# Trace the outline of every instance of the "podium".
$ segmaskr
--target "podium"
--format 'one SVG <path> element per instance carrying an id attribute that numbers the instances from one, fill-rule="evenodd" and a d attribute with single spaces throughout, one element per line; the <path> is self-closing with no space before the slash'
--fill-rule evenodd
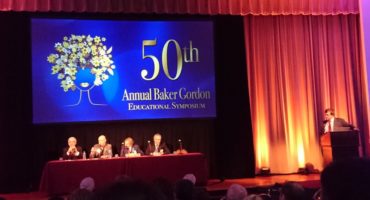
<path id="1" fill-rule="evenodd" d="M 320 138 L 320 142 L 322 150 L 324 161 L 324 166 L 326 166 L 333 161 L 335 161 L 359 157 L 359 130 L 349 130 L 347 131 L 336 131 L 323 134 Z"/>

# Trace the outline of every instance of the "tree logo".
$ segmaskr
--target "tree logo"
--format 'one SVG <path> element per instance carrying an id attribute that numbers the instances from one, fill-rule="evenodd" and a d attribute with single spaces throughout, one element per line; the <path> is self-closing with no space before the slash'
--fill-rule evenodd
<path id="1" fill-rule="evenodd" d="M 107 38 L 98 36 L 93 37 L 89 35 L 72 35 L 69 37 L 65 36 L 62 42 L 55 43 L 54 47 L 57 52 L 51 54 L 47 57 L 47 61 L 53 65 L 51 69 L 51 74 L 56 75 L 60 82 L 60 87 L 63 87 L 64 92 L 75 91 L 77 88 L 80 92 L 80 96 L 78 102 L 68 106 L 76 106 L 80 104 L 82 97 L 82 93 L 87 93 L 90 104 L 95 105 L 106 105 L 93 103 L 90 97 L 90 90 L 97 86 L 101 86 L 109 77 L 114 75 L 115 66 L 111 56 L 112 47 L 109 48 L 103 44 Z"/>

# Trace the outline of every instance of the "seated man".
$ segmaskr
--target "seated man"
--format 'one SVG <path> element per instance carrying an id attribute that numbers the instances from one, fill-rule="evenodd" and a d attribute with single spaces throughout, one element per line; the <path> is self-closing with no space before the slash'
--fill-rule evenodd
<path id="1" fill-rule="evenodd" d="M 154 144 L 151 144 L 149 140 L 149 142 L 145 153 L 148 155 L 158 155 L 169 154 L 170 152 L 168 148 L 164 142 L 162 142 L 162 139 L 161 134 L 157 133 L 153 136 L 153 137 Z"/>
<path id="2" fill-rule="evenodd" d="M 69 138 L 68 139 L 68 147 L 64 148 L 63 151 L 63 158 L 64 160 L 81 159 L 82 157 L 82 148 L 80 146 L 76 146 L 77 144 L 77 139 L 75 137 L 71 137 Z"/>
<path id="3" fill-rule="evenodd" d="M 133 138 L 129 137 L 127 137 L 122 144 L 120 154 L 121 157 L 125 157 L 138 156 L 143 155 L 143 153 L 139 146 L 140 145 L 135 144 Z"/>
<path id="4" fill-rule="evenodd" d="M 90 156 L 88 157 L 93 158 L 111 158 L 112 156 L 112 148 L 111 144 L 107 144 L 107 140 L 105 136 L 104 135 L 100 135 L 98 138 L 98 144 L 95 144 L 91 149 Z"/>
<path id="5" fill-rule="evenodd" d="M 288 182 L 284 183 L 280 191 L 279 200 L 300 200 L 305 199 L 305 192 L 304 188 L 300 184 L 293 182 Z"/>
<path id="6" fill-rule="evenodd" d="M 323 124 L 321 128 L 321 133 L 325 133 L 335 131 L 339 128 L 337 127 L 349 127 L 347 128 L 352 129 L 355 127 L 351 124 L 350 124 L 344 120 L 345 119 L 335 117 L 334 113 L 334 109 L 328 108 L 329 109 L 325 109 L 325 119 Z"/>

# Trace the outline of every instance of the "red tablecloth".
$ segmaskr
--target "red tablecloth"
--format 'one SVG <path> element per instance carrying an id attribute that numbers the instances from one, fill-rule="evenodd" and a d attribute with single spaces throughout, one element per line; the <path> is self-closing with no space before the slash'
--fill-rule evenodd
<path id="1" fill-rule="evenodd" d="M 91 176 L 95 181 L 96 188 L 98 188 L 109 183 L 113 182 L 118 175 L 126 175 L 147 181 L 150 181 L 158 177 L 163 177 L 174 183 L 188 173 L 193 173 L 197 179 L 197 185 L 205 185 L 208 178 L 208 170 L 206 158 L 203 154 L 199 153 L 188 153 L 190 154 L 176 155 L 150 156 L 146 156 L 130 158 L 119 158 L 103 159 L 83 160 L 61 161 L 51 161 L 46 164 L 44 168 L 40 183 L 40 192 L 46 192 L 50 195 L 69 193 L 78 188 L 81 180 L 85 177 Z"/>

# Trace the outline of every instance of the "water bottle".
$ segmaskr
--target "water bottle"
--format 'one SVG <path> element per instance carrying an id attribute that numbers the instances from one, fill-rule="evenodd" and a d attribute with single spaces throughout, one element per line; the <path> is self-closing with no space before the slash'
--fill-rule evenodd
<path id="1" fill-rule="evenodd" d="M 86 153 L 87 152 L 83 151 L 82 157 L 85 161 L 86 159 Z"/>

